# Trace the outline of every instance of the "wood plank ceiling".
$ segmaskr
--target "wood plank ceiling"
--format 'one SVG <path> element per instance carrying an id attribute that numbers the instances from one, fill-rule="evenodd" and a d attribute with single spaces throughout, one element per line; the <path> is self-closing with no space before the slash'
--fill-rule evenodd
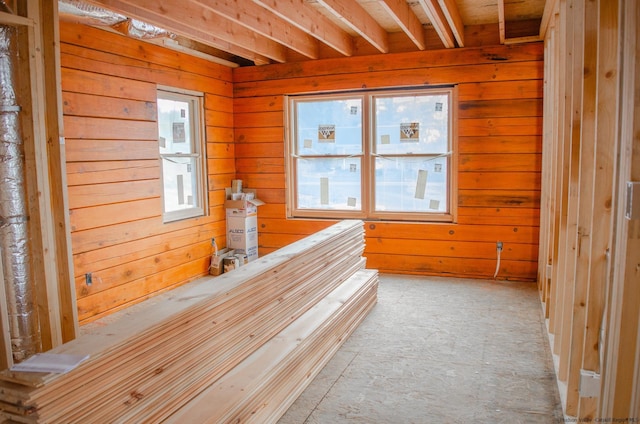
<path id="1" fill-rule="evenodd" d="M 193 50 L 230 66 L 244 66 L 310 60 L 333 57 L 352 56 L 441 48 L 457 48 L 480 43 L 473 37 L 487 37 L 487 32 L 502 43 L 537 41 L 544 32 L 548 13 L 555 0 L 162 0 L 86 0 L 91 4 L 166 30 L 174 34 L 172 40 L 162 42 L 170 47 Z M 61 2 L 78 2 L 78 0 L 61 0 Z M 474 26 L 482 29 L 469 31 Z"/>

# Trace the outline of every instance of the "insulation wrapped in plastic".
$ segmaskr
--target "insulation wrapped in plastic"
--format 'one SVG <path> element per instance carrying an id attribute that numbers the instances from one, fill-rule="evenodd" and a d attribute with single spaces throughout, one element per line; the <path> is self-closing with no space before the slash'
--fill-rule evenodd
<path id="1" fill-rule="evenodd" d="M 16 44 L 17 32 L 15 27 L 0 25 L 0 245 L 4 274 L 4 281 L 7 301 L 8 317 L 13 356 L 16 362 L 22 361 L 40 350 L 40 335 L 37 314 L 35 289 L 31 271 L 31 258 L 26 197 L 24 158 L 24 148 L 20 128 L 19 108 L 16 97 L 15 88 L 16 84 L 14 67 L 17 62 L 17 51 Z"/>
<path id="2" fill-rule="evenodd" d="M 127 17 L 112 11 L 88 4 L 81 1 L 73 0 L 60 0 L 58 7 L 59 15 L 63 18 L 66 16 L 72 16 L 79 19 L 77 20 L 88 25 L 97 25 L 112 26 L 127 20 Z"/>
<path id="3" fill-rule="evenodd" d="M 61 0 L 59 3 L 59 14 L 62 19 L 69 20 L 89 25 L 104 26 L 108 26 L 119 32 L 131 37 L 140 39 L 169 38 L 175 38 L 175 35 L 166 30 L 144 22 L 135 19 L 131 19 L 121 14 L 76 0 Z"/>
<path id="4" fill-rule="evenodd" d="M 127 19 L 127 20 L 111 26 L 112 28 L 128 36 L 140 39 L 169 38 L 175 38 L 175 35 L 166 30 L 135 19 Z"/>

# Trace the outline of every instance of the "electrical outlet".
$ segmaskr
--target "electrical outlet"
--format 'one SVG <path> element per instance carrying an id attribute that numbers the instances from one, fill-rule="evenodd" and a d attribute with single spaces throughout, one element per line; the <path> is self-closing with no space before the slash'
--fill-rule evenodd
<path id="1" fill-rule="evenodd" d="M 87 286 L 91 286 L 92 284 L 92 274 L 90 273 L 86 273 L 85 276 L 85 282 Z"/>
<path id="2" fill-rule="evenodd" d="M 636 219 L 640 219 L 640 182 L 629 181 L 627 184 L 626 198 L 625 213 L 625 217 L 629 220 Z"/>
<path id="3" fill-rule="evenodd" d="M 600 396 L 601 380 L 601 375 L 596 373 L 592 371 L 582 369 L 580 370 L 579 391 L 580 397 L 594 398 Z"/>
<path id="4" fill-rule="evenodd" d="M 500 241 L 498 241 L 496 245 L 496 246 L 499 251 L 502 251 L 503 247 L 503 243 Z"/>

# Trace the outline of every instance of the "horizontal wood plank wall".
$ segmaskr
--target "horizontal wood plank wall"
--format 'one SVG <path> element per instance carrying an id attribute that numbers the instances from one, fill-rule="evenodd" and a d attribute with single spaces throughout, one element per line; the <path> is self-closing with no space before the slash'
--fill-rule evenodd
<path id="1" fill-rule="evenodd" d="M 331 224 L 331 222 L 315 220 L 287 220 L 285 203 L 284 112 L 283 95 L 390 87 L 454 84 L 458 85 L 458 222 L 453 224 L 367 222 L 367 245 L 365 254 L 370 267 L 386 272 L 489 278 L 493 276 L 496 266 L 496 241 L 504 241 L 504 247 L 498 279 L 536 280 L 539 230 L 543 71 L 543 43 L 533 43 L 514 46 L 496 46 L 393 54 L 384 56 L 330 59 L 309 62 L 234 69 L 234 105 L 237 177 L 244 180 L 246 186 L 257 188 L 261 199 L 268 203 L 259 210 L 259 248 L 262 255 Z"/>
<path id="2" fill-rule="evenodd" d="M 79 322 L 84 323 L 206 274 L 208 270 L 212 236 L 223 246 L 225 241 L 224 189 L 235 175 L 234 159 L 231 70 L 226 67 L 108 32 L 81 25 L 62 23 L 61 28 L 62 83 L 71 233 Z M 158 84 L 205 93 L 209 216 L 166 224 L 162 223 L 160 168 L 157 140 L 156 105 L 156 88 Z M 87 286 L 85 276 L 91 272 L 93 283 Z"/>

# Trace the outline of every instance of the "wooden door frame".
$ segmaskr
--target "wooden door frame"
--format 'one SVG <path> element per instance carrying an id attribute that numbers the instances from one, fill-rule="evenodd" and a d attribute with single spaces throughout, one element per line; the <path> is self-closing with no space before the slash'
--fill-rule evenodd
<path id="1" fill-rule="evenodd" d="M 15 14 L 0 12 L 0 24 L 14 26 L 18 29 L 19 49 L 22 54 L 16 65 L 20 75 L 28 75 L 17 89 L 21 99 L 24 119 L 23 126 L 25 149 L 26 179 L 29 204 L 33 275 L 36 287 L 37 305 L 34 313 L 38 314 L 43 352 L 75 338 L 78 332 L 77 310 L 75 296 L 69 225 L 61 99 L 59 38 L 57 1 L 41 0 L 28 0 L 19 4 Z M 0 339 L 0 368 L 6 368 L 12 365 L 11 347 L 8 335 L 7 317 L 1 316 L 0 324 L 3 335 Z"/>

